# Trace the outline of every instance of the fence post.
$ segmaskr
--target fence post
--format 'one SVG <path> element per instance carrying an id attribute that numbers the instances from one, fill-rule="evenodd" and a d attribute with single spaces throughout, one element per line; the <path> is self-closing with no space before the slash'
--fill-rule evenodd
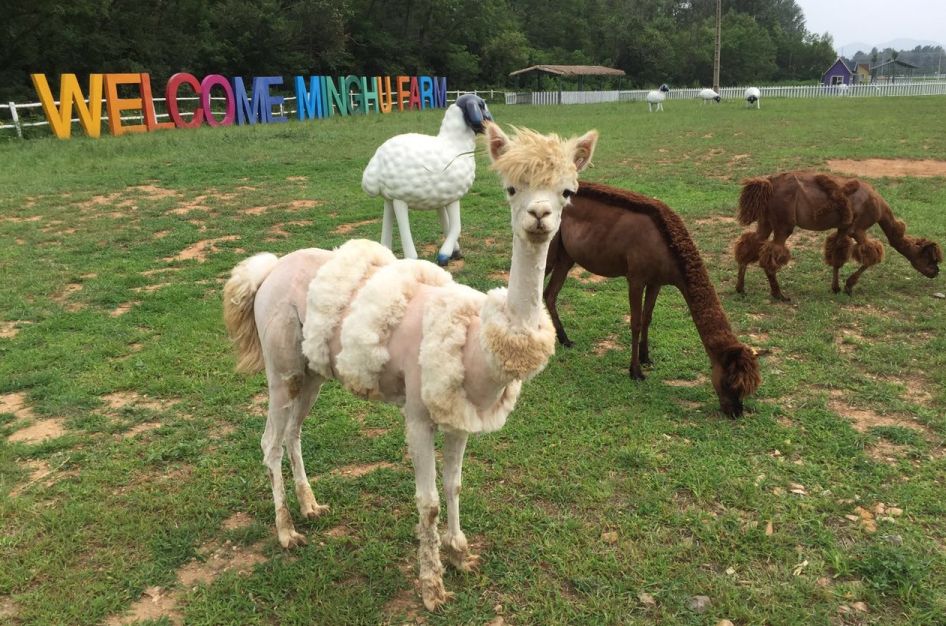
<path id="1" fill-rule="evenodd" d="M 8 103 L 10 109 L 12 120 L 16 128 L 16 131 L 19 138 L 23 140 L 23 135 L 15 103 L 11 101 Z"/>

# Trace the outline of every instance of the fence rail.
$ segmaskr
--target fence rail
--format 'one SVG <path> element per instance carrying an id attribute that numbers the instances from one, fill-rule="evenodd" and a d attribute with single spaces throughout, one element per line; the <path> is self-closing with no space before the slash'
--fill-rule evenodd
<path id="1" fill-rule="evenodd" d="M 19 138 L 23 138 L 23 128 L 48 126 L 49 122 L 42 118 L 42 104 L 38 102 L 18 104 L 10 102 L 6 104 L 0 103 L 0 117 L 5 110 L 11 122 L 6 123 L 0 118 L 0 131 L 14 130 Z M 460 96 L 466 94 L 478 95 L 484 98 L 493 99 L 506 96 L 505 92 L 493 90 L 446 91 L 448 103 L 455 101 Z M 279 116 L 291 116 L 296 114 L 296 96 L 285 96 L 279 111 Z M 153 98 L 156 110 L 156 120 L 170 120 L 170 116 L 166 111 L 166 98 Z M 144 118 L 142 114 L 121 115 L 122 122 L 143 122 Z M 108 119 L 106 102 L 103 98 L 101 121 L 107 123 Z M 354 108 L 359 94 L 353 91 L 349 93 L 350 105 Z M 223 97 L 210 97 L 211 104 L 224 104 L 227 99 Z M 178 97 L 178 102 L 199 101 L 198 96 Z M 191 111 L 180 111 L 180 117 L 191 117 L 195 114 Z M 214 113 L 224 113 L 224 105 L 218 109 L 214 108 Z M 70 120 L 74 125 L 81 121 L 77 117 Z M 61 106 L 61 101 L 54 101 L 57 108 Z M 36 121 L 26 121 L 32 118 Z M 22 112 L 28 113 L 23 117 Z"/>
<path id="2" fill-rule="evenodd" d="M 762 98 L 811 98 L 844 97 L 911 96 L 946 95 L 946 81 L 940 82 L 916 82 L 826 86 L 822 85 L 780 86 L 759 87 Z M 556 105 L 561 104 L 583 104 L 609 102 L 632 102 L 645 100 L 648 90 L 623 90 L 619 91 L 557 91 L 535 92 L 506 92 L 506 104 Z M 697 98 L 700 88 L 671 89 L 666 95 L 667 100 L 684 100 Z M 721 89 L 720 97 L 725 100 L 742 100 L 746 87 L 728 87 Z"/>

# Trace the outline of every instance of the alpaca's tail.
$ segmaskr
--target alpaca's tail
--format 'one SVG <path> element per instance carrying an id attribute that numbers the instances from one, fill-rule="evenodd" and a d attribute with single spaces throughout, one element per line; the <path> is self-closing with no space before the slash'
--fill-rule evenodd
<path id="1" fill-rule="evenodd" d="M 236 371 L 246 373 L 260 372 L 264 366 L 261 342 L 257 331 L 254 313 L 255 296 L 259 287 L 275 266 L 279 259 L 272 253 L 261 253 L 244 260 L 233 269 L 230 279 L 226 282 L 223 292 L 223 303 L 224 321 L 229 336 L 234 343 L 237 354 Z"/>
<path id="2" fill-rule="evenodd" d="M 762 213 L 768 206 L 774 194 L 774 190 L 771 182 L 767 177 L 744 179 L 743 186 L 739 199 L 738 220 L 740 224 L 747 226 L 757 221 Z"/>

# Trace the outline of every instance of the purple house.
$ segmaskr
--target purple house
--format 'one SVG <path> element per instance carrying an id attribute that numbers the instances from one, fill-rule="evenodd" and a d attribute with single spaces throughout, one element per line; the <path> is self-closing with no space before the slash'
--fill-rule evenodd
<path id="1" fill-rule="evenodd" d="M 831 67 L 822 75 L 822 82 L 825 86 L 850 85 L 853 83 L 853 77 L 854 73 L 842 57 L 838 57 Z"/>

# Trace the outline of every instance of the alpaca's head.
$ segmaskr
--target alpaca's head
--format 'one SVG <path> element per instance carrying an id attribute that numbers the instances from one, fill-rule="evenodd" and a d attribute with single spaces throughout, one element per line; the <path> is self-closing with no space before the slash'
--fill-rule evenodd
<path id="1" fill-rule="evenodd" d="M 495 124 L 489 123 L 486 131 L 493 168 L 501 175 L 511 209 L 513 233 L 516 237 L 536 244 L 549 241 L 559 228 L 562 211 L 578 188 L 578 173 L 588 165 L 595 149 L 598 133 L 593 130 L 580 137 L 563 140 L 554 134 L 543 135 L 527 129 L 516 129 L 516 135 L 511 139 Z"/>
<path id="2" fill-rule="evenodd" d="M 714 359 L 712 371 L 712 382 L 720 403 L 720 407 L 723 413 L 730 417 L 740 417 L 743 413 L 743 399 L 754 392 L 761 383 L 761 379 L 756 358 L 749 348 L 741 344 L 736 344 L 725 349 Z"/>
<path id="3" fill-rule="evenodd" d="M 943 261 L 943 256 L 941 248 L 937 243 L 925 238 L 917 238 L 910 241 L 911 254 L 907 256 L 915 269 L 927 277 L 932 278 L 936 277 L 939 272 L 938 264 Z"/>
<path id="4" fill-rule="evenodd" d="M 464 94 L 457 99 L 455 106 L 462 112 L 464 121 L 468 127 L 472 129 L 476 134 L 481 134 L 485 132 L 484 123 L 493 119 L 483 98 L 472 94 Z"/>

